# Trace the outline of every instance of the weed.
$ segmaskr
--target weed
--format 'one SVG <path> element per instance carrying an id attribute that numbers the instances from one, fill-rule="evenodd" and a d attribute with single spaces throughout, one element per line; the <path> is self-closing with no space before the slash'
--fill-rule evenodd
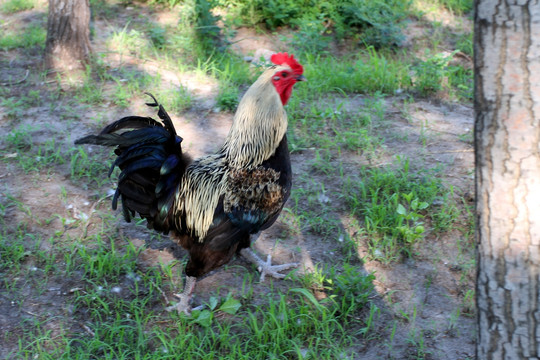
<path id="1" fill-rule="evenodd" d="M 462 309 L 461 313 L 466 316 L 472 317 L 475 316 L 476 310 L 476 305 L 475 300 L 476 302 L 475 291 L 472 289 L 468 289 L 465 293 L 461 305 Z"/>
<path id="2" fill-rule="evenodd" d="M 456 49 L 471 57 L 473 56 L 473 37 L 472 39 L 473 34 L 471 32 L 467 32 L 467 33 L 460 34 L 457 38 L 456 43 Z"/>
<path id="3" fill-rule="evenodd" d="M 102 176 L 109 170 L 111 164 L 110 160 L 103 162 L 103 151 L 93 152 L 87 152 L 84 147 L 78 147 L 70 149 L 70 172 L 71 180 L 81 184 L 82 186 L 87 187 L 95 181 L 97 187 L 100 187 L 109 180 Z"/>
<path id="4" fill-rule="evenodd" d="M 155 48 L 162 50 L 165 47 L 166 43 L 166 29 L 158 24 L 149 24 L 148 27 L 148 34 Z"/>
<path id="5" fill-rule="evenodd" d="M 217 98 L 217 104 L 221 109 L 226 110 L 233 112 L 235 111 L 238 105 L 239 101 L 239 97 L 240 97 L 238 88 L 232 84 L 228 82 L 222 82 L 219 87 L 219 92 Z"/>
<path id="6" fill-rule="evenodd" d="M 252 26 L 262 23 L 272 30 L 282 26 L 298 27 L 301 33 L 305 33 L 307 44 L 301 44 L 302 37 L 292 40 L 304 50 L 325 51 L 327 39 L 321 38 L 322 33 L 334 33 L 338 39 L 355 34 L 359 31 L 365 33 L 363 41 L 367 44 L 377 47 L 392 45 L 401 42 L 403 36 L 398 25 L 409 13 L 409 1 L 401 1 L 397 0 L 385 1 L 340 0 L 332 2 L 322 0 L 308 1 L 279 0 L 265 1 L 261 0 L 228 2 L 221 0 L 217 3 L 222 7 L 226 7 L 229 13 L 229 21 L 237 25 L 246 24 Z"/>
<path id="7" fill-rule="evenodd" d="M 7 144 L 11 146 L 9 150 L 25 150 L 31 148 L 33 143 L 32 135 L 31 132 L 35 129 L 32 127 L 27 125 L 25 126 L 20 126 L 9 133 L 4 139 Z M 16 108 L 10 98 L 3 102 L 3 105 L 10 100 L 12 108 Z"/>
<path id="8" fill-rule="evenodd" d="M 143 33 L 135 29 L 128 29 L 129 24 L 127 24 L 122 30 L 116 31 L 112 34 L 111 38 L 108 41 L 108 46 L 112 49 L 116 51 L 121 54 L 130 54 L 140 56 L 148 52 L 151 47 L 151 43 L 143 34 Z"/>
<path id="9" fill-rule="evenodd" d="M 449 65 L 457 51 L 450 53 L 437 53 L 432 55 L 430 51 L 426 51 L 426 60 L 420 60 L 413 68 L 416 75 L 414 79 L 414 87 L 421 95 L 426 96 L 433 94 L 442 90 L 447 90 L 452 93 L 455 92 L 455 97 L 470 100 L 472 99 L 472 70 L 467 70 L 458 65 Z"/>
<path id="10" fill-rule="evenodd" d="M 335 268 L 331 268 L 329 276 L 329 282 L 334 292 L 337 296 L 334 298 L 338 301 L 340 310 L 345 311 L 343 315 L 348 315 L 350 310 L 357 309 L 355 310 L 361 309 L 368 304 L 368 298 L 372 295 L 373 287 L 372 283 L 375 278 L 373 274 L 363 274 L 359 268 L 348 264 L 344 264 L 342 273 L 336 272 Z"/>
<path id="11" fill-rule="evenodd" d="M 135 260 L 139 251 L 130 243 L 122 245 L 122 252 L 116 249 L 116 245 L 112 239 L 103 234 L 98 233 L 94 235 L 92 248 L 81 244 L 77 250 L 77 255 L 80 257 L 82 270 L 86 279 L 90 281 L 93 279 L 101 281 L 107 278 L 118 278 L 119 276 L 134 272 L 135 268 Z"/>
<path id="12" fill-rule="evenodd" d="M 432 218 L 433 220 L 433 227 L 434 231 L 439 232 L 444 232 L 450 230 L 453 225 L 457 220 L 460 215 L 460 211 L 457 206 L 457 202 L 453 201 L 454 195 L 454 189 L 452 186 L 448 186 L 448 191 L 441 195 L 441 199 L 435 202 L 435 205 L 440 205 L 437 207 L 437 211 L 433 212 Z"/>
<path id="13" fill-rule="evenodd" d="M 75 92 L 75 98 L 81 102 L 89 104 L 98 104 L 103 102 L 104 98 L 102 84 L 98 81 L 93 79 L 93 70 L 91 66 L 87 66 L 82 84 L 76 87 Z"/>
<path id="14" fill-rule="evenodd" d="M 444 86 L 443 81 L 447 76 L 449 63 L 453 56 L 453 54 L 442 53 L 432 54 L 426 50 L 426 60 L 420 60 L 417 65 L 413 67 L 416 77 L 414 80 L 414 86 L 417 91 L 424 96 L 440 91 Z"/>
<path id="15" fill-rule="evenodd" d="M 0 233 L 0 257 L 2 260 L 0 263 L 0 270 L 5 271 L 20 271 L 21 264 L 24 259 L 32 253 L 25 247 L 25 231 L 24 227 L 19 226 L 15 232 L 16 233 L 9 233 L 6 227 L 2 226 L 2 230 Z"/>

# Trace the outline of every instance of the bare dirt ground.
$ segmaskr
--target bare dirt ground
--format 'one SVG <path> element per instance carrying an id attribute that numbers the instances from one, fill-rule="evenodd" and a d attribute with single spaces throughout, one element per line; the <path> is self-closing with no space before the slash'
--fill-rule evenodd
<path id="1" fill-rule="evenodd" d="M 447 360 L 470 359 L 474 357 L 475 326 L 474 311 L 463 301 L 468 290 L 473 289 L 474 269 L 470 267 L 474 256 L 470 238 L 457 228 L 441 237 L 430 235 L 416 247 L 417 255 L 401 263 L 386 265 L 376 261 L 357 262 L 359 271 L 374 272 L 376 293 L 372 298 L 381 311 L 376 322 L 377 341 L 358 340 L 355 359 L 396 359 L 419 358 L 414 341 L 422 338 L 428 353 L 425 358 Z M 474 169 L 472 140 L 473 114 L 472 105 L 418 99 L 408 103 L 403 96 L 385 97 L 385 120 L 392 125 L 383 129 L 385 153 L 371 163 L 375 166 L 389 165 L 397 154 L 430 167 L 441 166 L 446 181 L 455 188 L 455 195 L 472 202 Z M 70 181 L 69 163 L 59 165 L 55 171 L 43 167 L 39 172 L 24 173 L 18 165 L 6 142 L 0 140 L 0 147 L 4 155 L 0 162 L 0 203 L 5 206 L 2 214 L 6 224 L 27 223 L 27 234 L 41 235 L 39 239 L 29 238 L 39 250 L 54 251 L 55 245 L 46 240 L 56 233 L 62 233 L 64 241 L 81 236 L 84 231 L 92 232 L 100 226 L 103 214 L 108 212 L 109 199 L 99 200 L 101 194 L 91 193 L 79 182 Z M 9 284 L 22 279 L 2 279 L 0 286 L 0 359 L 18 347 L 16 343 L 6 341 L 8 336 L 22 332 L 21 324 L 45 316 L 50 317 L 45 329 L 54 333 L 86 331 L 70 310 L 70 297 L 77 286 L 77 278 L 43 277 L 31 263 L 24 263 L 25 286 L 16 294 L 9 290 Z M 100 117 L 104 124 L 131 113 L 153 115 L 144 105 L 144 97 L 135 98 L 130 107 L 123 109 L 114 107 L 108 102 L 93 107 L 70 102 L 71 113 L 66 113 L 67 97 L 60 95 L 56 101 L 29 103 L 13 116 L 9 105 L 0 106 L 0 139 L 5 139 L 16 128 L 27 125 L 32 128 L 32 141 L 37 145 L 53 138 L 65 148 L 71 148 L 74 139 L 96 130 L 93 119 Z M 196 156 L 216 150 L 225 137 L 232 120 L 232 113 L 214 112 L 217 89 L 211 79 L 198 79 L 171 73 L 157 65 L 108 54 L 105 60 L 113 68 L 130 61 L 140 70 L 188 87 L 196 101 L 190 110 L 174 119 L 187 151 Z M 291 226 L 284 215 L 280 220 L 259 239 L 255 247 L 261 253 L 271 253 L 276 263 L 295 261 L 301 262 L 301 271 L 308 271 L 318 264 L 336 262 L 338 239 L 321 241 L 320 237 L 306 231 L 286 241 L 275 242 Z M 27 96 L 31 90 L 45 95 L 55 91 L 56 82 L 42 75 L 39 69 L 41 52 L 37 49 L 30 51 L 13 51 L 0 53 L 0 82 L 9 87 L 9 96 L 15 100 Z M 175 248 L 166 238 L 157 240 L 143 229 L 124 222 L 120 214 L 115 214 L 118 225 L 136 246 L 150 245 L 139 255 L 140 267 L 147 267 L 174 260 L 173 252 L 182 259 L 187 254 L 181 249 Z M 195 305 L 202 303 L 218 290 L 229 291 L 241 285 L 244 272 L 253 270 L 243 259 L 235 259 L 229 265 L 210 274 L 198 283 L 195 292 Z M 238 32 L 235 49 L 244 55 L 251 54 L 261 47 L 275 49 L 280 45 L 274 37 L 243 29 Z M 297 177 L 307 173 L 316 183 L 325 181 L 306 164 L 314 157 L 314 149 L 292 154 L 292 167 Z M 114 28 L 125 25 L 119 18 L 117 25 L 101 21 L 95 23 L 94 52 L 106 52 L 104 40 Z M 45 21 L 44 13 L 25 11 L 3 19 L 13 26 L 32 21 Z M 345 107 L 353 109 L 363 105 L 364 96 L 354 95 L 341 100 Z M 367 162 L 360 154 L 347 154 L 347 166 L 352 168 Z M 337 202 L 340 188 L 333 188 L 333 183 L 324 183 L 330 201 Z M 348 231 L 353 231 L 349 224 L 351 219 L 341 213 L 342 227 Z M 257 283 L 255 291 L 265 293 L 269 284 Z M 30 73 L 23 82 L 11 85 L 5 84 L 24 77 L 27 69 Z M 367 254 L 367 248 L 361 245 L 357 250 L 360 258 Z M 157 14 L 164 22 L 171 21 L 165 14 Z M 274 285 L 287 288 L 287 282 Z M 61 219 L 72 220 L 75 227 Z M 44 282 L 46 286 L 36 286 L 36 282 Z"/>

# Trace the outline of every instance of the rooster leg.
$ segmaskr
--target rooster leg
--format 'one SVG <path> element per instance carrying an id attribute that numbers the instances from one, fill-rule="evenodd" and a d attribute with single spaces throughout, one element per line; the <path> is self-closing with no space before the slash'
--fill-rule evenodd
<path id="1" fill-rule="evenodd" d="M 298 266 L 298 263 L 293 263 L 278 265 L 271 265 L 271 255 L 268 255 L 266 261 L 262 260 L 251 248 L 245 248 L 240 251 L 241 255 L 251 262 L 257 266 L 259 271 L 261 274 L 260 278 L 260 282 L 264 281 L 266 275 L 269 275 L 275 278 L 280 279 L 285 278 L 286 275 L 278 272 L 289 269 Z"/>
<path id="2" fill-rule="evenodd" d="M 177 310 L 179 313 L 183 311 L 186 315 L 190 315 L 191 311 L 191 306 L 190 302 L 191 302 L 192 295 L 196 282 L 196 277 L 186 276 L 186 281 L 183 292 L 179 294 L 175 294 L 174 296 L 180 299 L 179 302 L 174 305 L 167 307 L 166 310 L 170 312 L 170 311 Z"/>

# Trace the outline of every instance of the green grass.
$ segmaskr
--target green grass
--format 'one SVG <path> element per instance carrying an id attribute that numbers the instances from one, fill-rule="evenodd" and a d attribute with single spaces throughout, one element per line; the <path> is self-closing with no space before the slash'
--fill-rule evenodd
<path id="1" fill-rule="evenodd" d="M 121 30 L 115 31 L 108 42 L 108 46 L 121 54 L 128 55 L 142 56 L 147 54 L 152 47 L 152 42 L 145 34 L 138 30 L 134 29 L 128 30 L 128 24 Z"/>
<path id="2" fill-rule="evenodd" d="M 34 0 L 5 0 L 0 6 L 0 11 L 5 14 L 7 15 L 21 11 L 33 9 L 36 5 L 36 1 Z"/>
<path id="3" fill-rule="evenodd" d="M 103 157 L 108 155 L 110 151 L 104 151 L 101 149 L 95 149 L 95 152 L 89 153 L 87 151 L 84 147 L 77 147 L 70 150 L 70 159 L 69 163 L 70 167 L 70 179 L 80 185 L 86 188 L 93 185 L 99 187 L 110 181 L 102 175 L 107 173 L 112 162 L 111 160 L 103 161 Z"/>
<path id="4" fill-rule="evenodd" d="M 382 52 L 378 52 L 374 48 L 370 47 L 358 55 L 349 59 L 337 59 L 333 57 L 325 57 L 307 56 L 303 61 L 305 68 L 305 76 L 308 78 L 310 90 L 318 92 L 339 91 L 343 91 L 349 93 L 374 93 L 393 94 L 396 90 L 409 87 L 411 81 L 409 75 L 409 65 L 400 60 L 385 56 Z M 324 71 L 320 71 L 320 69 L 331 69 L 331 72 Z"/>
<path id="5" fill-rule="evenodd" d="M 21 34 L 8 30 L 0 30 L 0 50 L 10 50 L 18 48 L 26 48 L 26 49 L 38 46 L 43 49 L 45 46 L 46 35 L 46 31 L 44 27 L 39 25 L 29 25 Z"/>
<path id="6" fill-rule="evenodd" d="M 401 160 L 396 168 L 382 169 L 364 169 L 360 174 L 362 181 L 346 181 L 344 191 L 347 195 L 346 199 L 350 210 L 364 221 L 366 232 L 369 238 L 368 245 L 371 258 L 386 262 L 400 261 L 402 255 L 413 256 L 415 252 L 415 246 L 424 239 L 426 232 L 425 220 L 430 219 L 434 221 L 436 231 L 446 231 L 457 219 L 458 215 L 455 209 L 455 201 L 447 192 L 446 188 L 436 173 L 421 169 L 411 172 L 409 160 Z"/>
<path id="7" fill-rule="evenodd" d="M 66 161 L 62 148 L 63 144 L 54 139 L 47 140 L 40 144 L 33 143 L 33 137 L 32 133 L 40 130 L 22 126 L 16 129 L 5 137 L 4 141 L 8 146 L 8 148 L 0 151 L 2 153 L 4 153 L 4 158 L 7 162 L 13 160 L 17 162 L 24 172 L 28 173 L 34 171 L 34 172 L 50 168 L 56 165 L 63 165 Z"/>
<path id="8" fill-rule="evenodd" d="M 26 323 L 16 356 L 23 358 L 37 355 L 44 359 L 102 358 L 107 359 L 167 359 L 171 357 L 188 356 L 193 359 L 228 358 L 244 359 L 265 357 L 271 355 L 278 359 L 291 357 L 308 358 L 314 356 L 325 359 L 352 355 L 347 349 L 355 341 L 368 335 L 377 311 L 370 311 L 369 297 L 373 289 L 373 275 L 362 275 L 353 267 L 346 267 L 342 273 L 333 268 L 322 276 L 326 291 L 331 295 L 324 301 L 318 301 L 307 288 L 294 287 L 286 293 L 274 291 L 265 296 L 264 305 L 252 305 L 252 275 L 241 292 L 223 297 L 211 297 L 204 310 L 196 310 L 191 317 L 163 312 L 162 289 L 170 285 L 165 273 L 154 267 L 142 272 L 137 265 L 138 250 L 104 231 L 72 247 L 67 270 L 81 279 L 72 299 L 73 312 L 80 318 L 85 329 L 74 336 L 62 330 L 54 336 L 45 330 L 43 322 Z"/>
<path id="9" fill-rule="evenodd" d="M 463 14 L 469 12 L 473 9 L 474 4 L 473 0 L 430 0 L 432 1 L 436 4 L 444 6 L 447 9 L 457 14 Z"/>

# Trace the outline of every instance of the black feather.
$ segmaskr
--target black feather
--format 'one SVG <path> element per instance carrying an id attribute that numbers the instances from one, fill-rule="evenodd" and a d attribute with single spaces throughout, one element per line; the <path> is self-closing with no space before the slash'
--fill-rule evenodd
<path id="1" fill-rule="evenodd" d="M 155 102 L 147 105 L 158 107 L 158 115 L 162 122 L 155 120 L 149 117 L 133 116 L 124 117 L 108 125 L 97 135 L 90 135 L 74 141 L 78 144 L 91 144 L 116 147 L 115 152 L 117 156 L 109 172 L 109 177 L 117 166 L 121 170 L 118 179 L 118 187 L 112 199 L 112 208 L 116 209 L 120 199 L 124 216 L 127 222 L 137 213 L 147 219 L 149 226 L 162 231 L 169 231 L 169 218 L 181 177 L 190 160 L 182 155 L 181 144 L 182 138 L 178 136 L 171 119 L 165 110 L 153 96 L 149 94 Z"/>
<path id="2" fill-rule="evenodd" d="M 114 194 L 112 201 L 112 209 L 115 210 L 117 209 L 117 205 L 119 196 L 120 196 L 120 192 L 118 188 L 117 188 Z"/>
<path id="3" fill-rule="evenodd" d="M 132 129 L 136 129 L 152 127 L 163 127 L 163 125 L 153 119 L 149 117 L 132 116 L 128 116 L 120 119 L 109 125 L 104 128 L 100 133 L 100 135 L 106 134 L 113 133 L 119 130 L 128 128 Z"/>
<path id="4" fill-rule="evenodd" d="M 132 173 L 136 171 L 144 169 L 148 169 L 157 171 L 163 162 L 157 157 L 148 157 L 141 160 L 132 163 L 125 167 L 120 174 L 119 178 L 119 182 L 123 181 L 127 177 Z"/>
<path id="5" fill-rule="evenodd" d="M 175 155 L 169 155 L 166 160 L 161 167 L 160 171 L 160 175 L 164 175 L 168 174 L 179 165 L 180 159 Z"/>

